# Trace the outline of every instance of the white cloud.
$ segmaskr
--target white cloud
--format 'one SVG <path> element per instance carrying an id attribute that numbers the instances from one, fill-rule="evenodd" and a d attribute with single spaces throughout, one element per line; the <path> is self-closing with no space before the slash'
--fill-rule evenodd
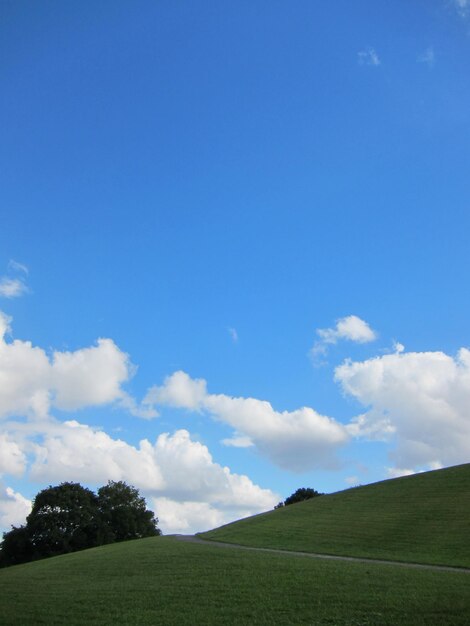
<path id="1" fill-rule="evenodd" d="M 183 502 L 178 502 L 165 498 L 153 498 L 154 509 L 158 512 L 159 526 L 164 534 L 171 533 L 175 533 L 192 534 L 217 527 L 229 521 L 224 513 L 205 502 L 195 502 L 191 501 Z"/>
<path id="2" fill-rule="evenodd" d="M 0 387 L 0 417 L 11 415 L 27 415 L 34 414 L 38 416 L 44 416 L 49 411 L 51 381 L 51 366 L 45 353 L 42 349 L 33 347 L 30 342 L 16 340 L 11 343 L 5 342 L 4 337 L 9 328 L 10 319 L 4 315 L 0 315 L 0 379 L 2 383 Z"/>
<path id="3" fill-rule="evenodd" d="M 0 341 L 3 340 L 3 339 L 6 334 L 11 332 L 11 324 L 12 318 L 0 310 Z"/>
<path id="4" fill-rule="evenodd" d="M 207 388 L 206 381 L 202 379 L 192 379 L 189 375 L 182 371 L 178 371 L 173 374 L 165 378 L 164 383 L 161 387 L 155 386 L 151 388 L 144 399 L 143 403 L 147 405 L 166 405 L 178 408 L 185 408 L 191 410 L 196 410 L 200 409 L 207 394 Z"/>
<path id="5" fill-rule="evenodd" d="M 7 530 L 13 525 L 18 526 L 25 523 L 26 517 L 30 512 L 32 503 L 20 494 L 9 487 L 5 487 L 0 484 L 0 528 Z"/>
<path id="6" fill-rule="evenodd" d="M 85 406 L 96 406 L 110 403 L 122 397 L 121 385 L 130 379 L 132 372 L 132 368 L 128 355 L 120 350 L 111 339 L 99 339 L 96 346 L 82 349 L 72 352 L 54 352 L 51 370 L 51 386 L 54 392 L 54 405 L 61 410 L 75 410 Z"/>
<path id="7" fill-rule="evenodd" d="M 364 320 L 354 315 L 352 315 L 338 319 L 335 328 L 322 329 L 318 329 L 317 332 L 321 339 L 327 343 L 337 343 L 338 340 L 344 339 L 359 343 L 365 343 L 370 342 L 376 339 L 376 334 Z"/>
<path id="8" fill-rule="evenodd" d="M 338 341 L 345 340 L 361 344 L 373 341 L 377 338 L 377 335 L 364 320 L 355 315 L 350 315 L 337 320 L 335 327 L 315 330 L 318 337 L 310 351 L 310 355 L 315 363 L 321 357 L 326 355 L 328 351 L 328 346 L 338 343 Z"/>
<path id="9" fill-rule="evenodd" d="M 381 62 L 375 49 L 371 47 L 358 52 L 358 63 L 361 65 L 376 66 L 380 66 Z"/>
<path id="10" fill-rule="evenodd" d="M 139 407 L 133 399 L 122 389 L 122 385 L 130 379 L 134 371 L 128 355 L 120 350 L 111 339 L 99 339 L 97 345 L 72 352 L 54 352 L 51 359 L 42 348 L 33 347 L 30 341 L 15 340 L 11 342 L 5 341 L 5 336 L 9 330 L 11 318 L 0 312 L 0 379 L 2 383 L 0 387 L 0 417 L 15 415 L 39 418 L 46 418 L 52 406 L 67 411 L 79 409 L 88 406 L 97 406 L 105 404 L 116 403 L 133 413 L 147 417 L 155 416 L 155 412 L 148 407 Z"/>
<path id="11" fill-rule="evenodd" d="M 335 378 L 341 385 L 344 391 L 354 397 L 368 409 L 347 427 L 351 435 L 393 439 L 395 446 L 391 456 L 397 468 L 435 467 L 467 462 L 470 456 L 470 350 L 462 348 L 455 359 L 442 352 L 399 352 L 359 362 L 347 361 L 335 369 Z"/>
<path id="12" fill-rule="evenodd" d="M 26 465 L 26 457 L 17 442 L 10 438 L 7 433 L 0 433 L 0 475 L 7 474 L 15 476 L 21 476 L 24 472 Z"/>
<path id="13" fill-rule="evenodd" d="M 147 439 L 142 439 L 136 447 L 122 440 L 112 438 L 106 433 L 75 421 L 60 423 L 51 419 L 46 422 L 36 422 L 28 427 L 20 423 L 16 424 L 18 444 L 28 449 L 31 460 L 29 479 L 39 484 L 55 483 L 70 480 L 94 486 L 104 484 L 109 480 L 123 480 L 136 486 L 148 500 L 153 498 L 162 505 L 163 511 L 156 507 L 156 514 L 162 521 L 162 527 L 167 532 L 172 532 L 204 530 L 216 525 L 220 519 L 222 523 L 271 509 L 279 500 L 279 495 L 255 484 L 246 476 L 233 473 L 229 469 L 215 462 L 206 446 L 197 441 L 193 441 L 188 431 L 179 430 L 172 434 L 161 433 L 153 444 Z M 10 422 L 9 427 L 12 432 L 16 423 Z"/>
<path id="14" fill-rule="evenodd" d="M 276 497 L 270 490 L 263 489 L 256 485 L 246 476 L 231 473 L 228 467 L 223 467 L 213 461 L 212 457 L 207 447 L 199 442 L 192 441 L 188 431 L 182 429 L 177 431 L 172 435 L 164 433 L 159 436 L 154 447 L 154 456 L 160 466 L 165 483 L 165 488 L 158 491 L 163 495 L 177 501 L 189 501 L 208 502 L 221 508 L 252 511 L 256 508 L 256 513 L 274 506 Z"/>
<path id="15" fill-rule="evenodd" d="M 328 417 L 321 415 L 309 407 L 303 407 L 294 411 L 279 412 L 274 410 L 270 403 L 253 398 L 233 397 L 222 394 L 208 394 L 205 380 L 193 380 L 186 373 L 179 371 L 166 378 L 163 386 L 150 389 L 145 402 L 207 412 L 215 419 L 228 424 L 233 427 L 237 434 L 247 438 L 265 455 L 281 467 L 295 471 L 300 471 L 321 467 L 332 467 L 336 465 L 335 453 L 338 447 L 346 443 L 349 437 L 347 430 L 343 425 Z"/>
<path id="16" fill-rule="evenodd" d="M 30 478 L 36 482 L 59 481 L 81 481 L 93 484 L 106 482 L 110 480 L 126 480 L 140 488 L 148 490 L 157 490 L 162 488 L 165 483 L 159 466 L 155 461 L 154 449 L 148 440 L 142 440 L 137 448 L 119 439 L 114 439 L 103 432 L 72 420 L 67 422 L 41 425 L 44 434 L 42 440 L 34 446 L 34 460 L 31 466 Z"/>
<path id="17" fill-rule="evenodd" d="M 197 530 L 208 529 L 219 520 L 228 521 L 270 509 L 279 499 L 278 495 L 253 483 L 247 476 L 232 473 L 229 469 L 214 462 L 208 448 L 199 442 L 192 440 L 188 430 L 178 430 L 172 435 L 165 433 L 159 435 L 154 444 L 145 439 L 136 447 L 85 425 L 72 421 L 61 424 L 49 425 L 42 441 L 34 445 L 35 459 L 31 467 L 30 478 L 40 483 L 71 480 L 94 484 L 102 484 L 110 480 L 124 480 L 141 489 L 145 496 L 155 498 L 162 506 L 162 511 L 156 506 L 156 513 L 163 522 L 162 526 L 166 532 L 179 532 L 186 529 Z M 202 517 L 204 511 L 209 514 L 207 518 Z"/>
<path id="18" fill-rule="evenodd" d="M 428 65 L 431 69 L 434 65 L 435 61 L 435 55 L 434 51 L 432 47 L 428 47 L 425 51 L 418 56 L 417 61 L 421 63 Z"/>
<path id="19" fill-rule="evenodd" d="M 0 296 L 5 297 L 10 299 L 18 297 L 26 293 L 28 289 L 24 282 L 22 280 L 15 278 L 2 277 L 0 280 Z"/>
<path id="20" fill-rule="evenodd" d="M 252 441 L 249 437 L 243 436 L 235 436 L 231 438 L 227 438 L 223 439 L 221 443 L 226 446 L 230 447 L 243 448 L 251 447 L 254 445 Z"/>

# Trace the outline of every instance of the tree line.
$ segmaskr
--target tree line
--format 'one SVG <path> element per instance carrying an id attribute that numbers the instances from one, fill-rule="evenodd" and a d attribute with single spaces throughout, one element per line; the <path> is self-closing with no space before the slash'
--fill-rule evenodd
<path id="1" fill-rule="evenodd" d="M 0 566 L 12 565 L 111 543 L 140 538 L 161 535 L 157 520 L 153 512 L 147 509 L 145 499 L 139 495 L 138 490 L 122 481 L 109 481 L 108 484 L 98 489 L 97 494 L 77 483 L 65 482 L 57 486 L 51 486 L 39 492 L 34 500 L 31 512 L 26 519 L 26 524 L 18 527 L 13 526 L 11 530 L 4 533 L 0 549 Z"/>

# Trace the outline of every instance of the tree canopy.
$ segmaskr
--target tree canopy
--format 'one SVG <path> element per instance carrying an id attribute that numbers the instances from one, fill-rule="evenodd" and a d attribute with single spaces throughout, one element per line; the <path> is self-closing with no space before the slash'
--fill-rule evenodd
<path id="1" fill-rule="evenodd" d="M 32 509 L 26 520 L 26 525 L 13 528 L 4 534 L 0 552 L 0 565 L 10 565 L 124 540 L 160 535 L 161 531 L 157 527 L 158 521 L 153 512 L 147 509 L 145 499 L 141 497 L 137 489 L 121 481 L 117 482 L 109 481 L 107 485 L 100 488 L 97 494 L 77 483 L 66 482 L 54 487 L 50 486 L 37 494 L 34 500 Z"/>
<path id="2" fill-rule="evenodd" d="M 322 493 L 318 492 L 312 488 L 299 488 L 282 502 L 278 503 L 274 508 L 276 509 L 296 503 L 300 502 L 316 497 L 323 495 Z"/>
<path id="3" fill-rule="evenodd" d="M 117 482 L 111 481 L 107 485 L 98 489 L 98 504 L 102 520 L 110 537 L 116 542 L 131 539 L 152 536 L 160 533 L 157 528 L 158 521 L 155 517 L 153 511 L 147 510 L 145 499 L 139 493 L 137 489 L 121 481 Z"/>

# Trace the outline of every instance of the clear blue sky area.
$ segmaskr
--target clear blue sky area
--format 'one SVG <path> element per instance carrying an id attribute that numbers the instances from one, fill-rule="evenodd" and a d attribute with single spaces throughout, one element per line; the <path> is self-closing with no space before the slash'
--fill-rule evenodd
<path id="1" fill-rule="evenodd" d="M 0 519 L 19 524 L 28 500 L 44 485 L 73 479 L 93 487 L 118 478 L 137 484 L 155 507 L 166 531 L 202 530 L 214 523 L 259 510 L 303 485 L 327 492 L 396 475 L 470 461 L 470 362 L 464 349 L 469 346 L 470 176 L 470 3 L 465 0 L 253 1 L 120 1 L 78 2 L 3 0 L 0 4 L 0 305 L 5 321 L 4 357 L 0 356 L 0 434 L 5 442 Z M 147 438 L 151 447 L 162 433 L 169 434 L 152 453 L 154 482 L 141 480 L 139 441 Z M 127 465 L 113 457 L 93 472 L 93 458 L 120 440 L 130 456 Z M 86 377 L 115 387 L 105 398 L 87 397 Z M 63 422 L 74 420 L 91 436 L 85 444 L 63 432 Z M 217 465 L 249 478 L 250 487 L 226 485 Z M 51 374 L 55 350 L 81 366 Z M 243 494 L 259 488 L 265 490 L 260 506 L 243 504 Z M 111 364 L 126 352 L 132 364 L 120 378 Z M 205 396 L 187 398 L 197 379 L 208 381 Z M 94 347 L 104 355 L 98 366 L 80 351 Z M 33 369 L 33 346 L 50 363 Z M 180 480 L 170 462 L 181 455 L 199 462 L 181 461 Z M 105 355 L 98 338 L 110 338 L 114 352 Z M 176 391 L 169 383 L 174 372 L 185 372 Z M 135 416 L 143 400 L 154 416 Z M 49 399 L 40 418 L 37 397 Z M 271 414 L 263 404 L 245 402 L 248 398 L 272 403 Z M 193 491 L 188 474 L 201 479 Z M 180 430 L 189 431 L 185 440 L 175 440 Z M 294 412 L 304 407 L 314 412 L 300 416 Z"/>

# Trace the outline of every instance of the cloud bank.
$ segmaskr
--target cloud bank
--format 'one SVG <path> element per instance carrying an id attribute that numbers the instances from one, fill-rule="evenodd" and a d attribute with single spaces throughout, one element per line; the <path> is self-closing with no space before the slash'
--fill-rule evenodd
<path id="1" fill-rule="evenodd" d="M 363 361 L 346 361 L 335 369 L 335 379 L 343 392 L 363 405 L 364 411 L 345 424 L 305 406 L 291 411 L 276 411 L 268 400 L 210 393 L 206 380 L 192 378 L 183 371 L 174 372 L 159 386 L 151 387 L 140 405 L 123 387 L 136 371 L 128 356 L 110 339 L 99 339 L 95 345 L 72 351 L 55 351 L 50 353 L 23 340 L 6 340 L 12 319 L 0 311 L 0 476 L 3 481 L 0 491 L 0 521 L 5 527 L 22 521 L 30 505 L 29 500 L 7 485 L 5 477 L 26 478 L 38 485 L 71 480 L 94 486 L 121 479 L 135 485 L 155 506 L 163 531 L 193 532 L 272 508 L 280 496 L 255 484 L 248 476 L 237 474 L 214 461 L 208 448 L 184 429 L 159 434 L 154 440 L 146 438 L 134 445 L 73 419 L 62 422 L 52 415 L 55 409 L 72 413 L 86 407 L 115 406 L 140 417 L 157 417 L 157 407 L 171 407 L 206 416 L 231 428 L 233 432 L 221 442 L 234 448 L 252 448 L 280 467 L 295 472 L 339 468 L 338 452 L 355 438 L 365 441 L 382 440 L 390 447 L 388 476 L 395 476 L 469 461 L 470 449 L 470 350 L 462 348 L 454 358 L 442 352 L 408 352 L 396 341 L 393 352 Z M 358 343 L 372 342 L 377 335 L 365 321 L 353 315 L 339 319 L 334 327 L 316 331 L 320 345 L 328 346 L 342 340 Z"/>

